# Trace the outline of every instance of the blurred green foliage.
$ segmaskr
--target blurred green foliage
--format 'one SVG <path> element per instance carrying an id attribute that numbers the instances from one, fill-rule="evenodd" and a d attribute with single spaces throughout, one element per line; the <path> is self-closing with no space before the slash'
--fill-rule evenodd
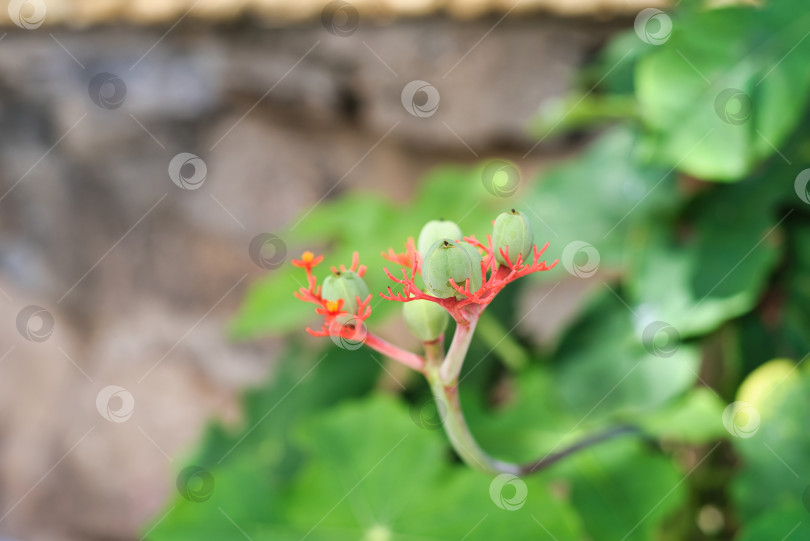
<path id="1" fill-rule="evenodd" d="M 505 207 L 517 207 L 533 219 L 537 241 L 549 240 L 548 260 L 563 259 L 555 270 L 507 289 L 489 309 L 504 329 L 514 329 L 525 315 L 515 311 L 519 294 L 563 280 L 589 280 L 592 294 L 560 337 L 540 352 L 519 334 L 500 352 L 498 330 L 491 326 L 473 345 L 462 376 L 462 400 L 469 423 L 484 448 L 503 459 L 529 460 L 621 422 L 642 427 L 646 437 L 613 440 L 575 455 L 539 474 L 523 479 L 528 493 L 516 510 L 503 509 L 519 495 L 513 484 L 491 498 L 491 479 L 457 462 L 441 430 L 430 424 L 422 381 L 400 381 L 381 369 L 382 360 L 369 351 L 314 350 L 300 342 L 303 325 L 316 319 L 309 307 L 291 297 L 303 275 L 287 265 L 253 285 L 230 331 L 242 340 L 266 332 L 295 334 L 271 382 L 246 396 L 243 422 L 237 427 L 212 426 L 189 463 L 209 471 L 214 487 L 187 487 L 145 531 L 146 539 L 361 540 L 367 541 L 533 539 L 584 540 L 743 540 L 810 539 L 810 437 L 805 416 L 810 409 L 810 368 L 802 364 L 810 349 L 810 216 L 806 186 L 796 180 L 810 159 L 807 103 L 810 87 L 810 7 L 799 1 L 780 0 L 759 6 L 706 10 L 700 1 L 685 2 L 670 17 L 673 33 L 662 43 L 650 45 L 634 30 L 615 37 L 583 72 L 580 90 L 545 108 L 531 126 L 542 139 L 581 130 L 598 135 L 577 157 L 546 172 L 509 198 L 495 197 L 483 187 L 482 168 L 441 167 L 425 179 L 412 201 L 395 203 L 383 197 L 351 192 L 307 211 L 281 235 L 291 250 L 325 251 L 328 264 L 347 263 L 358 249 L 372 292 L 387 288 L 380 251 L 397 248 L 431 218 L 452 219 L 468 234 L 485 237 L 493 217 Z M 599 257 L 598 273 L 588 276 L 580 254 L 564 251 L 575 242 L 593 247 Z M 397 311 L 397 304 L 375 300 L 371 326 Z M 513 355 L 516 347 L 528 361 L 504 370 L 496 355 Z M 738 414 L 725 406 L 736 400 L 752 406 Z M 403 393 L 382 392 L 377 382 L 382 378 Z"/>

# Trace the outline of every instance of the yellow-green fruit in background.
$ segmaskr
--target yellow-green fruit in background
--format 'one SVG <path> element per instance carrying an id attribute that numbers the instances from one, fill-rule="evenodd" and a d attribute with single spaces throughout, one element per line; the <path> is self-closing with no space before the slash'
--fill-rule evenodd
<path id="1" fill-rule="evenodd" d="M 449 314 L 443 307 L 431 301 L 422 299 L 418 299 L 403 304 L 403 315 L 406 323 L 412 334 L 424 342 L 428 342 L 436 340 L 443 334 L 447 327 L 449 320 Z"/>
<path id="2" fill-rule="evenodd" d="M 534 243 L 533 230 L 527 217 L 522 212 L 512 209 L 511 211 L 502 213 L 496 218 L 493 229 L 492 242 L 496 260 L 502 265 L 506 265 L 508 261 L 501 255 L 500 250 L 508 251 L 508 256 L 512 264 L 516 263 L 518 255 L 522 255 L 522 259 L 525 264 L 532 251 Z"/>
<path id="3" fill-rule="evenodd" d="M 418 236 L 417 243 L 417 250 L 424 256 L 431 246 L 440 239 L 460 240 L 463 236 L 462 231 L 456 223 L 448 220 L 433 220 L 424 225 Z"/>

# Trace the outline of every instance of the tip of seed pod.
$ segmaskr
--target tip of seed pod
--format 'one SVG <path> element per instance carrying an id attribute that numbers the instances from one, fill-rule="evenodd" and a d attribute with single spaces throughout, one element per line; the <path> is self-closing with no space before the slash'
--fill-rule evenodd
<path id="1" fill-rule="evenodd" d="M 449 241 L 448 240 L 444 240 L 442 246 L 445 247 L 449 247 L 450 245 Z"/>
<path id="2" fill-rule="evenodd" d="M 517 214 L 517 213 L 516 209 L 512 208 L 511 210 L 511 214 Z"/>

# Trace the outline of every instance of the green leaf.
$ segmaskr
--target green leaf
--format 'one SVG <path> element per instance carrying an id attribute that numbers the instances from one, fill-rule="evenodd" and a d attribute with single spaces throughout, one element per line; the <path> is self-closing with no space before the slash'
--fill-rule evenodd
<path id="1" fill-rule="evenodd" d="M 187 463 L 205 469 L 215 482 L 210 497 L 202 501 L 188 500 L 179 492 L 167 509 L 154 518 L 153 529 L 147 528 L 149 540 L 218 539 L 236 538 L 239 534 L 231 520 L 246 528 L 263 528 L 266 524 L 281 520 L 279 512 L 287 485 L 296 472 L 301 460 L 300 452 L 292 445 L 290 432 L 308 415 L 334 405 L 344 398 L 357 396 L 368 392 L 376 380 L 380 366 L 364 351 L 347 351 L 335 348 L 311 362 L 299 349 L 292 349 L 286 354 L 268 386 L 251 392 L 245 397 L 243 422 L 237 427 L 227 427 L 217 424 L 210 425 L 199 450 Z"/>
<path id="2" fill-rule="evenodd" d="M 731 418 L 730 429 L 741 436 L 730 438 L 735 450 L 740 455 L 742 467 L 731 488 L 742 521 L 747 522 L 778 509 L 788 509 L 798 507 L 806 496 L 810 471 L 810 434 L 807 430 L 807 413 L 810 409 L 810 371 L 806 364 L 798 366 L 786 361 L 771 361 L 751 373 L 740 388 L 737 399 L 750 405 Z"/>
<path id="3" fill-rule="evenodd" d="M 726 405 L 713 391 L 705 387 L 697 387 L 684 396 L 661 409 L 640 418 L 639 421 L 645 433 L 662 440 L 675 441 L 693 444 L 701 444 L 721 438 L 727 434 L 721 420 L 723 411 Z"/>
<path id="4" fill-rule="evenodd" d="M 490 496 L 491 478 L 462 466 L 448 464 L 445 440 L 441 433 L 417 427 L 401 404 L 381 395 L 358 403 L 347 405 L 312 423 L 301 432 L 302 445 L 311 452 L 311 459 L 287 501 L 287 512 L 293 526 L 309 540 L 383 540 L 442 539 L 491 540 L 508 532 L 512 538 L 536 538 L 548 535 L 561 539 L 581 539 L 578 520 L 566 503 L 553 496 L 547 483 L 537 477 L 516 481 L 525 484 L 527 491 L 525 502 L 519 509 L 511 511 L 500 508 Z M 516 495 L 514 486 L 506 486 L 501 494 L 508 500 Z"/>
<path id="5" fill-rule="evenodd" d="M 810 74 L 804 65 L 810 50 L 810 41 L 804 39 L 809 19 L 805 5 L 799 2 L 767 2 L 765 8 L 743 7 L 698 11 L 675 21 L 673 34 L 667 42 L 640 60 L 636 74 L 636 87 L 643 120 L 653 132 L 650 142 L 658 159 L 694 176 L 709 180 L 732 181 L 742 178 L 758 163 L 780 147 L 796 126 L 805 108 L 810 87 Z"/>
<path id="6" fill-rule="evenodd" d="M 712 331 L 725 321 L 748 312 L 756 303 L 772 270 L 779 260 L 781 240 L 773 215 L 774 196 L 765 178 L 730 186 L 719 186 L 695 204 L 691 227 L 685 235 L 679 230 L 666 230 L 661 226 L 637 232 L 634 241 L 636 247 L 631 256 L 632 263 L 628 283 L 628 291 L 633 302 L 647 319 L 663 321 L 672 326 L 685 338 Z"/>
<path id="7" fill-rule="evenodd" d="M 590 146 L 578 159 L 559 166 L 544 174 L 524 205 L 517 205 L 533 222 L 537 244 L 547 240 L 551 243 L 545 255 L 549 261 L 562 257 L 565 247 L 575 241 L 582 241 L 595 247 L 599 253 L 599 268 L 603 270 L 622 268 L 624 264 L 626 238 L 629 231 L 652 219 L 671 214 L 681 205 L 681 197 L 672 175 L 664 168 L 642 165 L 635 133 L 627 128 L 617 128 L 607 133 Z M 543 274 L 546 279 L 560 279 L 559 271 Z"/>
<path id="8" fill-rule="evenodd" d="M 630 419 L 664 405 L 690 387 L 696 379 L 699 359 L 694 347 L 677 343 L 677 337 L 662 335 L 645 337 L 646 321 L 635 317 L 626 306 L 611 293 L 605 292 L 588 310 L 563 339 L 554 357 L 557 374 L 555 378 L 557 389 L 569 412 L 577 418 L 592 423 L 599 419 L 620 417 Z M 663 345 L 657 341 L 664 339 L 675 340 Z M 656 351 L 655 345 L 664 347 Z"/>
<path id="9" fill-rule="evenodd" d="M 631 541 L 645 541 L 662 538 L 664 530 L 671 534 L 672 527 L 664 523 L 674 512 L 682 508 L 687 500 L 687 486 L 682 483 L 683 475 L 673 463 L 672 459 L 645 450 L 639 442 L 625 439 L 600 445 L 576 456 L 569 468 L 573 503 L 581 515 L 588 518 L 584 522 L 591 538 Z"/>

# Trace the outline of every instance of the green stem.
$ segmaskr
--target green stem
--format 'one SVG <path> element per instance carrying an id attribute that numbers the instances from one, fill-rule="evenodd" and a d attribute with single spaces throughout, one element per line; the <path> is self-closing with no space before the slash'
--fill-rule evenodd
<path id="1" fill-rule="evenodd" d="M 457 378 L 450 381 L 445 380 L 442 371 L 447 365 L 447 359 L 443 358 L 442 346 L 438 342 L 424 343 L 426 356 L 424 374 L 428 381 L 437 407 L 443 414 L 442 420 L 444 429 L 454 450 L 466 464 L 485 473 L 492 475 L 507 473 L 514 475 L 526 475 L 540 471 L 562 459 L 581 450 L 623 434 L 638 433 L 638 429 L 631 426 L 620 426 L 582 440 L 556 453 L 549 453 L 540 459 L 531 462 L 520 464 L 498 460 L 486 453 L 479 445 L 470 431 L 463 414 L 459 398 Z"/>
<path id="2" fill-rule="evenodd" d="M 449 383 L 457 381 L 459 375 L 468 350 L 477 324 L 478 317 L 474 317 L 467 321 L 457 322 L 456 329 L 446 357 L 441 363 L 439 371 L 440 380 L 445 383 Z"/>
<path id="3" fill-rule="evenodd" d="M 429 383 L 438 408 L 443 414 L 442 420 L 443 426 L 453 448 L 465 463 L 481 471 L 491 474 L 507 472 L 515 474 L 519 473 L 519 466 L 496 460 L 483 451 L 471 433 L 464 418 L 459 399 L 457 383 L 445 384 L 440 372 L 443 367 L 441 350 L 433 344 L 425 344 L 427 360 L 425 368 L 425 375 Z"/>

